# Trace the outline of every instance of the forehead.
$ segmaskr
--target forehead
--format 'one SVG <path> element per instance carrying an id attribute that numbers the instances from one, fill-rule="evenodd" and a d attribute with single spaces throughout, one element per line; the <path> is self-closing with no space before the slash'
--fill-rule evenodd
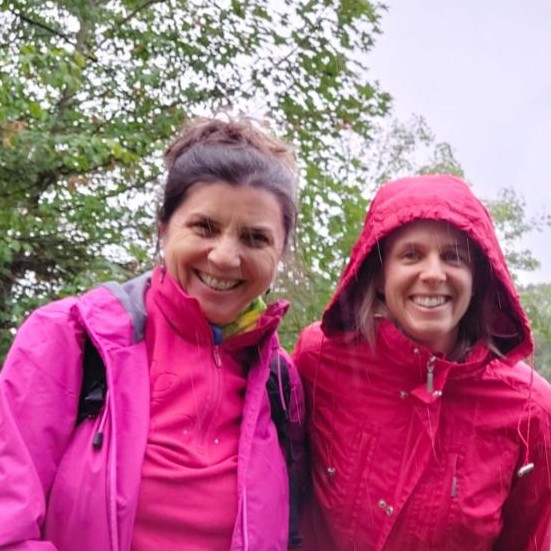
<path id="1" fill-rule="evenodd" d="M 283 230 L 282 216 L 280 203 L 275 195 L 266 189 L 237 184 L 231 184 L 224 182 L 204 183 L 199 181 L 190 188 L 184 200 L 173 215 L 173 219 L 187 218 L 191 216 L 206 217 L 222 224 L 234 224 L 248 226 L 275 226 L 274 229 Z"/>
<path id="2" fill-rule="evenodd" d="M 468 246 L 469 240 L 466 234 L 451 224 L 445 221 L 427 220 L 415 220 L 393 231 L 387 238 L 387 243 L 390 248 L 401 245 L 414 244 L 428 246 L 434 245 L 443 246 L 449 245 L 458 246 Z"/>

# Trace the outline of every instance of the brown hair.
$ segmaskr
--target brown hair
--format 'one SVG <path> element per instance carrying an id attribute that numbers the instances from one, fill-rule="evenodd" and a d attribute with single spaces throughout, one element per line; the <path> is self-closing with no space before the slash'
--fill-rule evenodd
<path id="1" fill-rule="evenodd" d="M 245 185 L 263 189 L 272 193 L 280 203 L 283 215 L 283 225 L 285 233 L 285 247 L 287 247 L 296 224 L 297 214 L 296 194 L 297 182 L 297 172 L 294 154 L 291 146 L 270 134 L 253 119 L 243 117 L 226 121 L 215 118 L 200 118 L 188 120 L 165 152 L 165 161 L 168 171 L 161 204 L 158 214 L 158 221 L 163 224 L 168 223 L 173 214 L 186 198 L 186 194 L 191 186 L 198 182 L 205 184 L 223 182 L 233 185 Z"/>

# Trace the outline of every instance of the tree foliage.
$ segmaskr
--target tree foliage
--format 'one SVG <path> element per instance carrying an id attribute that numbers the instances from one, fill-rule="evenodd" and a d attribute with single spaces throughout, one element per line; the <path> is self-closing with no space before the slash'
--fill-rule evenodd
<path id="1" fill-rule="evenodd" d="M 361 64 L 359 53 L 369 51 L 378 32 L 382 7 L 376 2 L 285 0 L 275 3 L 264 0 L 227 0 L 214 3 L 203 0 L 2 0 L 0 27 L 0 199 L 0 358 L 11 337 L 10 331 L 34 304 L 61 294 L 77 292 L 104 278 L 121 278 L 144 269 L 151 262 L 154 239 L 152 190 L 162 171 L 159 153 L 186 116 L 212 113 L 221 109 L 255 111 L 270 118 L 276 129 L 296 144 L 305 178 L 300 243 L 313 247 L 308 264 L 317 256 L 322 272 L 335 264 L 334 244 L 342 239 L 355 203 L 355 193 L 339 190 L 352 162 L 355 168 L 351 190 L 362 178 L 363 161 L 352 159 L 343 144 L 349 140 L 367 142 L 374 120 L 386 112 L 390 97 L 366 79 L 367 68 Z M 318 244 L 314 238 L 321 232 L 330 237 Z"/>
<path id="2" fill-rule="evenodd" d="M 520 247 L 520 242 L 526 234 L 535 231 L 540 231 L 545 227 L 551 225 L 551 217 L 544 214 L 537 217 L 529 217 L 526 212 L 526 204 L 523 196 L 511 188 L 502 188 L 499 193 L 497 198 L 486 200 L 486 204 L 491 212 L 494 220 L 500 241 L 509 265 L 516 279 L 519 271 L 532 271 L 538 268 L 540 264 L 538 260 L 534 258 L 530 250 Z"/>
<path id="3" fill-rule="evenodd" d="M 162 176 L 161 152 L 185 117 L 222 110 L 251 112 L 270 119 L 275 130 L 296 145 L 302 173 L 300 227 L 295 248 L 299 262 L 289 262 L 279 278 L 276 293 L 289 297 L 294 304 L 282 330 L 285 346 L 292 347 L 299 330 L 322 314 L 362 224 L 372 193 L 386 180 L 412 173 L 448 172 L 465 176 L 449 144 L 438 142 L 422 117 L 403 123 L 385 117 L 391 98 L 366 77 L 370 74 L 363 62 L 378 33 L 383 6 L 375 1 L 225 0 L 216 3 L 198 0 L 0 0 L 0 141 L 0 359 L 4 353 L 17 323 L 34 305 L 57 296 L 79 292 L 104 279 L 122 279 L 146 269 L 153 262 L 155 243 L 155 191 Z M 496 200 L 488 200 L 512 270 L 535 268 L 536 261 L 517 245 L 525 233 L 550 222 L 526 218 L 522 196 L 505 189 Z"/>
<path id="4" fill-rule="evenodd" d="M 521 288 L 521 299 L 524 307 L 531 321 L 536 347 L 536 351 L 534 359 L 534 364 L 537 370 L 541 372 L 550 382 L 551 380 L 551 284 L 532 284 Z"/>

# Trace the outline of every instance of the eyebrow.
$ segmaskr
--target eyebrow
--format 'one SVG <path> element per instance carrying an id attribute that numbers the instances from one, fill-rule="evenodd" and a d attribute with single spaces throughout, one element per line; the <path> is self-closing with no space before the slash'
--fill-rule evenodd
<path id="1" fill-rule="evenodd" d="M 455 239 L 441 244 L 440 249 L 458 249 L 466 251 L 469 251 L 470 249 L 469 243 L 467 239 Z M 424 247 L 426 246 L 424 241 L 418 241 L 410 240 L 402 242 L 398 240 L 390 245 L 394 248 L 398 247 L 401 248 L 409 248 Z"/>
<path id="2" fill-rule="evenodd" d="M 272 231 L 270 227 L 268 226 L 257 225 L 253 226 L 249 226 L 243 225 L 245 226 L 241 226 L 241 230 L 250 233 L 263 233 L 271 236 L 272 235 Z"/>

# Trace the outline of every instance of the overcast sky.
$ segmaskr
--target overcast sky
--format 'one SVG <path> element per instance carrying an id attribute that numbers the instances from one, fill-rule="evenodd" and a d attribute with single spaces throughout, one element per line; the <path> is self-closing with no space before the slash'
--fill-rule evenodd
<path id="1" fill-rule="evenodd" d="M 495 198 L 500 188 L 512 187 L 524 195 L 529 216 L 551 210 L 551 0 L 527 0 L 523 2 L 506 0 L 385 0 L 389 8 L 383 19 L 383 32 L 369 58 L 371 77 L 379 80 L 383 88 L 394 96 L 395 116 L 404 122 L 414 113 L 423 116 L 436 135 L 437 141 L 450 142 L 477 196 Z M 531 274 L 522 274 L 521 282 L 551 282 L 551 228 L 526 238 L 525 243 L 541 263 L 541 269 Z"/>

